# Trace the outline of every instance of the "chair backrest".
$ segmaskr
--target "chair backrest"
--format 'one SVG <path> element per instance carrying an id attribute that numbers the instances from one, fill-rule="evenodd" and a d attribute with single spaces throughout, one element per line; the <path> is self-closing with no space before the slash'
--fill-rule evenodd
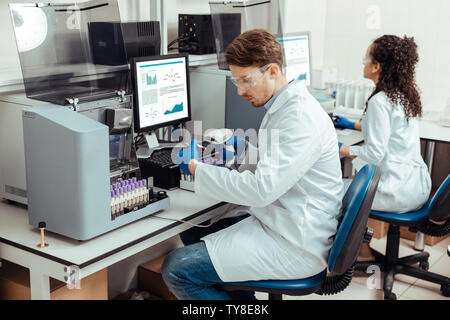
<path id="1" fill-rule="evenodd" d="M 341 212 L 339 218 L 339 224 L 330 253 L 328 261 L 328 270 L 336 274 L 341 274 L 351 267 L 356 260 L 363 241 L 371 208 L 381 174 L 381 170 L 377 167 L 373 165 L 366 165 L 356 174 L 343 198 Z"/>
<path id="2" fill-rule="evenodd" d="M 448 220 L 450 217 L 450 176 L 449 174 L 436 192 L 431 201 L 430 206 L 429 218 L 433 220 L 438 222 Z"/>

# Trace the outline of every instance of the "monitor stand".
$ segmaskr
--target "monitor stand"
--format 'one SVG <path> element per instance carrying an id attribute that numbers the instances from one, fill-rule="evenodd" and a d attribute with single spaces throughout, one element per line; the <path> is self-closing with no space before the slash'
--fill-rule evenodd
<path id="1" fill-rule="evenodd" d="M 153 151 L 159 148 L 159 143 L 155 133 L 151 132 L 152 133 L 142 133 L 143 136 L 145 140 L 145 144 L 139 146 L 139 150 L 138 148 L 137 153 L 138 158 L 146 158 L 150 156 L 151 155 Z"/>
<path id="2" fill-rule="evenodd" d="M 146 148 L 151 149 L 149 150 L 156 149 L 159 147 L 159 143 L 155 133 L 153 132 L 149 133 L 144 133 L 143 135 L 146 141 Z"/>

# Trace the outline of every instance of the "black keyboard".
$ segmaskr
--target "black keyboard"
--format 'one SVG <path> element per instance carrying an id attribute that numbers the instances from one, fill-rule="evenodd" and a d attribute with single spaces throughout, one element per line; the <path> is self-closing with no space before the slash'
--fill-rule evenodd
<path id="1" fill-rule="evenodd" d="M 164 167 L 173 166 L 174 164 L 172 160 L 172 151 L 174 151 L 174 148 L 164 148 L 162 149 L 153 151 L 150 157 L 146 158 L 145 161 L 149 164 L 153 165 L 157 167 Z"/>

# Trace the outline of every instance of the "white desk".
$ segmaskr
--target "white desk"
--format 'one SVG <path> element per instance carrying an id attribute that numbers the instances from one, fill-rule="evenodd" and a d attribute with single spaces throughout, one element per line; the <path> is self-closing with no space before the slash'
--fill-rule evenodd
<path id="1" fill-rule="evenodd" d="M 0 257 L 26 267 L 30 270 L 31 299 L 50 299 L 49 277 L 66 282 L 67 272 L 67 267 L 74 266 L 80 270 L 80 279 L 142 251 L 176 235 L 191 227 L 190 225 L 178 222 L 160 219 L 156 217 L 147 217 L 90 240 L 82 242 L 48 232 L 47 231 L 45 240 L 50 246 L 44 249 L 37 248 L 40 238 L 39 230 L 29 225 L 27 212 L 24 207 L 9 204 L 5 201 L 0 201 Z M 181 219 L 198 224 L 218 215 L 225 204 L 217 201 L 196 195 L 192 192 L 176 189 L 178 190 L 168 192 L 171 202 L 171 207 L 157 214 L 162 217 Z"/>
<path id="2" fill-rule="evenodd" d="M 362 132 L 360 131 L 355 130 L 351 129 L 336 129 L 336 130 L 338 141 L 346 145 L 350 146 L 358 144 L 364 141 L 364 138 Z"/>
<path id="3" fill-rule="evenodd" d="M 449 143 L 450 141 L 450 127 L 445 127 L 440 125 L 438 121 L 424 120 L 422 119 L 420 122 L 420 138 L 425 140 L 425 156 L 424 160 L 428 167 L 429 172 L 431 174 L 433 166 L 433 162 L 436 142 Z M 415 250 L 420 251 L 424 251 L 425 238 L 424 234 L 420 232 L 417 232 L 414 247 Z"/>
<path id="4" fill-rule="evenodd" d="M 434 155 L 435 143 L 437 142 L 446 143 L 450 143 L 450 127 L 445 127 L 441 125 L 437 121 L 421 120 L 420 123 L 420 138 L 426 141 L 425 150 L 425 161 L 429 169 L 429 171 L 431 174 Z"/>
<path id="5" fill-rule="evenodd" d="M 435 142 L 444 142 L 446 143 L 450 142 L 450 127 L 441 126 L 438 121 L 422 120 L 420 122 L 420 135 L 421 139 L 423 139 Z"/>

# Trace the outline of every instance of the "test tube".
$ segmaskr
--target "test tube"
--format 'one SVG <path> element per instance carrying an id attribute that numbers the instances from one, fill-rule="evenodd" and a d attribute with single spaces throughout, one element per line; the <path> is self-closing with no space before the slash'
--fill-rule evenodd
<path id="1" fill-rule="evenodd" d="M 114 207 L 114 199 L 115 201 L 114 197 L 115 195 L 114 191 L 111 190 L 110 193 L 111 198 L 110 205 L 111 211 L 111 215 L 114 215 L 115 214 Z"/>
<path id="2" fill-rule="evenodd" d="M 122 212 L 124 208 L 124 191 L 123 187 L 120 187 L 119 190 L 119 212 Z"/>
<path id="3" fill-rule="evenodd" d="M 126 206 L 131 206 L 132 199 L 131 190 L 131 185 L 129 184 L 127 184 L 126 188 L 127 192 L 126 190 L 127 199 Z"/>
<path id="4" fill-rule="evenodd" d="M 137 202 L 137 197 L 136 199 L 137 191 L 137 184 L 134 182 L 133 181 L 131 185 L 132 187 L 132 192 L 131 190 L 132 196 L 132 205 L 135 205 Z"/>
<path id="5" fill-rule="evenodd" d="M 136 181 L 135 183 L 136 187 L 136 196 L 135 194 L 136 198 L 136 202 L 138 205 L 141 204 L 141 194 L 142 190 L 141 189 L 141 185 L 140 181 Z"/>
<path id="6" fill-rule="evenodd" d="M 344 105 L 345 99 L 345 94 L 344 81 L 338 81 L 336 85 L 336 106 L 339 107 Z"/>
<path id="7" fill-rule="evenodd" d="M 141 204 L 141 200 L 142 188 L 140 181 L 136 181 L 136 189 L 137 203 L 140 204 Z"/>
<path id="8" fill-rule="evenodd" d="M 143 182 L 144 188 L 145 193 L 144 191 L 144 201 L 147 203 L 149 200 L 149 194 L 147 184 L 147 182 L 144 178 Z"/>
<path id="9" fill-rule="evenodd" d="M 118 211 L 119 207 L 119 203 L 118 205 L 119 199 L 119 194 L 118 190 L 114 190 L 113 193 L 114 191 L 113 201 L 113 205 L 114 215 L 116 215 Z"/>
<path id="10" fill-rule="evenodd" d="M 140 197 L 140 202 L 144 203 L 145 199 L 145 197 L 146 189 L 144 184 L 144 180 L 141 180 L 140 183 L 140 188 L 141 192 Z"/>
<path id="11" fill-rule="evenodd" d="M 344 87 L 344 106 L 347 108 L 352 108 L 353 106 L 353 99 L 354 95 L 353 91 L 353 82 L 351 81 L 348 82 L 347 81 Z"/>
<path id="12" fill-rule="evenodd" d="M 147 192 L 145 184 L 145 180 L 141 180 L 140 182 L 141 186 L 141 202 L 144 203 L 145 201 L 145 197 Z"/>

